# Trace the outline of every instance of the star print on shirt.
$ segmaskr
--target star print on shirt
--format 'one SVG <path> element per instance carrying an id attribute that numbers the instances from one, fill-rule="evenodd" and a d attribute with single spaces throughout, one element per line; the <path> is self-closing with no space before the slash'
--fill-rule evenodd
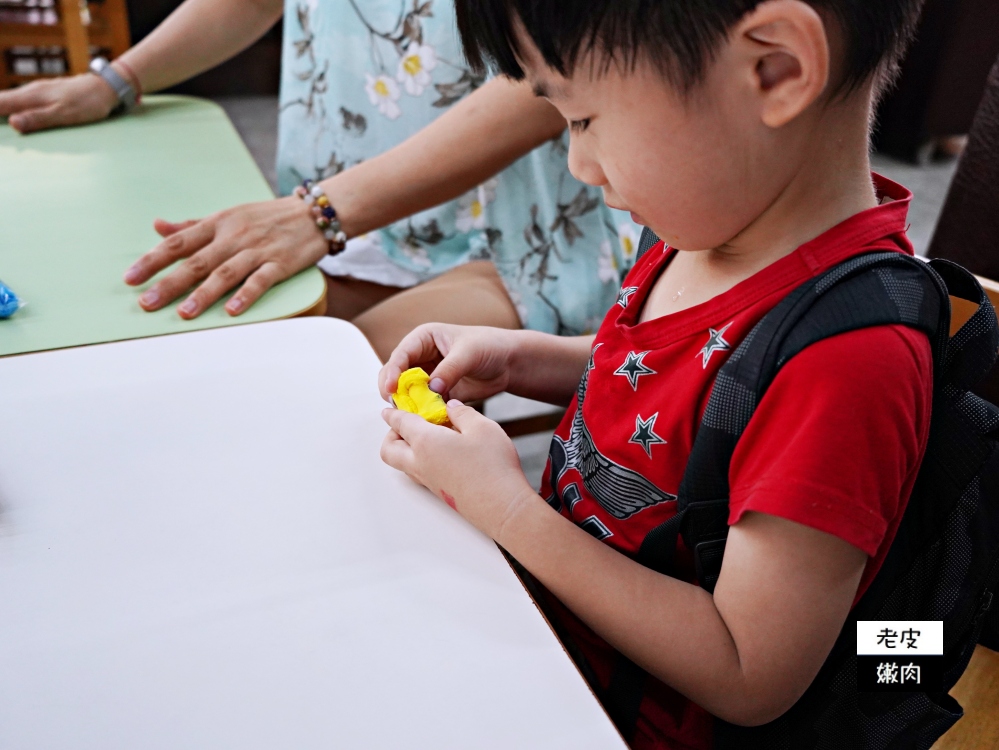
<path id="1" fill-rule="evenodd" d="M 630 287 L 622 288 L 619 293 L 617 300 L 617 304 L 623 308 L 627 308 L 628 305 L 632 296 L 639 291 L 639 287 Z"/>
<path id="2" fill-rule="evenodd" d="M 643 419 L 640 414 L 636 418 L 636 431 L 629 441 L 631 443 L 641 445 L 649 457 L 652 458 L 651 447 L 654 445 L 667 444 L 667 441 L 664 440 L 654 432 L 655 423 L 659 415 L 658 411 L 647 419 Z"/>
<path id="3" fill-rule="evenodd" d="M 627 354 L 626 361 L 613 374 L 627 377 L 633 390 L 637 391 L 638 382 L 641 376 L 658 374 L 657 372 L 645 365 L 643 361 L 648 352 L 637 353 L 631 352 Z"/>
<path id="4" fill-rule="evenodd" d="M 586 371 L 587 373 L 595 369 L 595 356 L 598 350 L 604 343 L 599 343 L 592 349 L 590 357 L 587 364 Z"/>
<path id="5" fill-rule="evenodd" d="M 703 369 L 706 369 L 714 353 L 718 351 L 726 352 L 731 350 L 731 344 L 724 339 L 725 332 L 733 325 L 734 320 L 720 330 L 717 330 L 709 328 L 709 339 L 706 345 L 696 356 L 701 356 L 703 361 Z"/>

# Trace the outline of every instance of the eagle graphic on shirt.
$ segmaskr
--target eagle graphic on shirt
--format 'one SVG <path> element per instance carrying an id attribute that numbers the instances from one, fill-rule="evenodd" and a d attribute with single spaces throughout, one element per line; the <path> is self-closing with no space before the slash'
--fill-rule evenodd
<path id="1" fill-rule="evenodd" d="M 664 502 L 675 501 L 676 496 L 661 489 L 637 472 L 620 465 L 601 453 L 597 448 L 583 416 L 583 405 L 586 395 L 589 373 L 594 368 L 593 355 L 581 379 L 577 395 L 577 405 L 567 440 L 555 435 L 550 446 L 550 482 L 553 494 L 549 501 L 556 509 L 562 505 L 558 487 L 560 479 L 571 469 L 575 469 L 581 475 L 584 487 L 592 498 L 613 517 L 620 520 L 626 519 L 647 508 Z"/>

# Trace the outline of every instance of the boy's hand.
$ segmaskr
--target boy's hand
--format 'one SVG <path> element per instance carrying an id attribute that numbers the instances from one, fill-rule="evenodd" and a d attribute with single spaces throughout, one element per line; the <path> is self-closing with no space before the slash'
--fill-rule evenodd
<path id="1" fill-rule="evenodd" d="M 484 399 L 507 390 L 510 383 L 510 365 L 516 342 L 516 332 L 501 329 L 432 323 L 419 326 L 401 341 L 379 374 L 379 390 L 387 401 L 397 389 L 399 376 L 407 369 L 420 366 L 431 375 L 430 388 L 445 397 L 468 401 Z"/>
<path id="2" fill-rule="evenodd" d="M 226 312 L 234 316 L 243 313 L 270 288 L 320 260 L 328 252 L 328 244 L 316 227 L 308 206 L 294 195 L 284 198 L 237 206 L 220 212 L 202 220 L 175 224 L 157 219 L 153 226 L 165 240 L 136 261 L 125 275 L 126 284 L 135 286 L 145 282 L 177 261 L 185 259 L 176 269 L 158 281 L 140 296 L 139 305 L 147 311 L 157 310 L 190 291 L 186 299 L 178 308 L 179 315 L 186 319 L 194 319 L 230 290 L 240 287 L 225 306 Z"/>
<path id="3" fill-rule="evenodd" d="M 428 423 L 419 416 L 395 409 L 383 410 L 383 417 L 391 429 L 382 445 L 381 456 L 385 463 L 403 472 L 441 498 L 481 531 L 500 543 L 504 526 L 528 502 L 542 502 L 523 473 L 515 447 L 499 425 L 457 401 L 449 401 L 448 412 L 453 429 Z"/>

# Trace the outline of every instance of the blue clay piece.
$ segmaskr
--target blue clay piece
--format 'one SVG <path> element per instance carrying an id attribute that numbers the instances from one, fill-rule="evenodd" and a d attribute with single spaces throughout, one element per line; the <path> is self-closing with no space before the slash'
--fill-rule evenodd
<path id="1" fill-rule="evenodd" d="M 21 303 L 18 297 L 11 289 L 0 281 L 0 319 L 5 319 L 11 317 L 21 307 Z"/>

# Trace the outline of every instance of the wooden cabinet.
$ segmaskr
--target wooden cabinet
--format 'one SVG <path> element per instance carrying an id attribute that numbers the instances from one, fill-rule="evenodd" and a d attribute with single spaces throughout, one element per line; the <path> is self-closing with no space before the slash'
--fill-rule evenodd
<path id="1" fill-rule="evenodd" d="M 3 58 L 0 62 L 0 88 L 6 88 L 39 78 L 85 72 L 93 55 L 103 55 L 112 58 L 124 52 L 131 45 L 125 0 L 103 0 L 96 2 L 81 0 L 0 0 L 0 52 Z"/>

